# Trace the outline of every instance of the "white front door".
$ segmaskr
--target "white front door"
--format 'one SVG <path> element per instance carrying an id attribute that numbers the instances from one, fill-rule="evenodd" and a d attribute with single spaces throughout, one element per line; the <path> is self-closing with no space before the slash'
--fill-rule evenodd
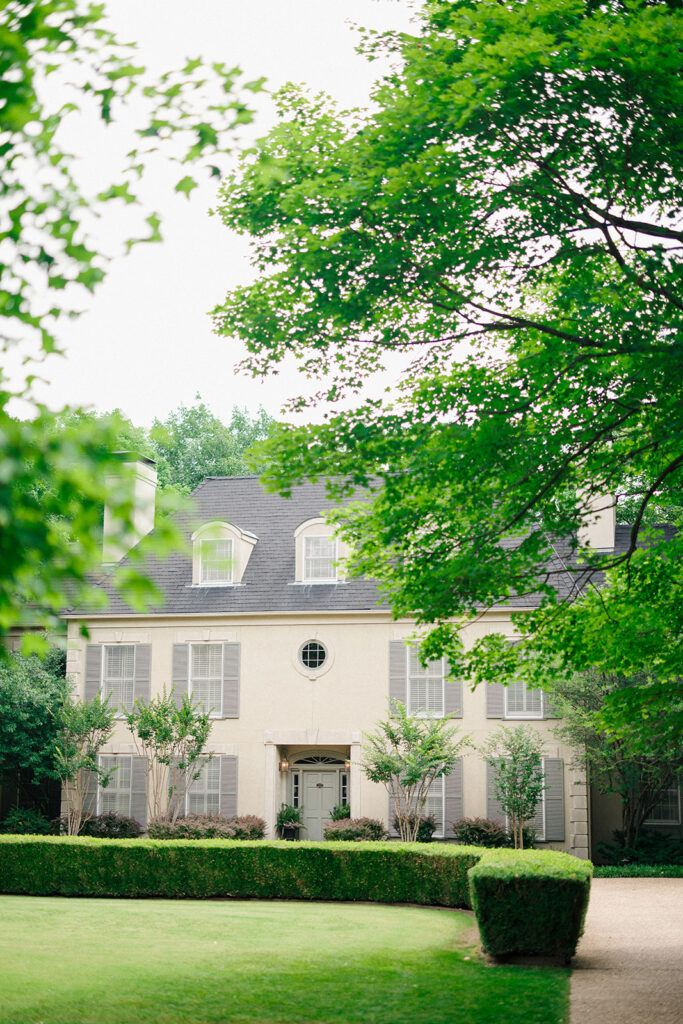
<path id="1" fill-rule="evenodd" d="M 321 841 L 323 837 L 323 824 L 330 819 L 330 814 L 338 799 L 338 771 L 314 771 L 306 770 L 302 772 L 303 778 L 303 820 L 306 827 L 299 838 L 311 841 Z"/>

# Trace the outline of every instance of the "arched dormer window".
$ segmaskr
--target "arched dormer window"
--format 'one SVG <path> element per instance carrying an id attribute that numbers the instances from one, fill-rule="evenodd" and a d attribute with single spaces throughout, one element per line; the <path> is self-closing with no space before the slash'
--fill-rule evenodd
<path id="1" fill-rule="evenodd" d="M 347 546 L 335 536 L 332 528 L 322 517 L 304 521 L 295 531 L 296 559 L 296 582 L 308 584 L 334 583 L 344 581 L 343 560 L 348 552 Z"/>
<path id="2" fill-rule="evenodd" d="M 193 549 L 193 585 L 205 587 L 212 586 L 229 586 L 241 583 L 251 552 L 258 539 L 253 534 L 239 529 L 226 522 L 214 521 L 203 525 L 192 535 Z"/>

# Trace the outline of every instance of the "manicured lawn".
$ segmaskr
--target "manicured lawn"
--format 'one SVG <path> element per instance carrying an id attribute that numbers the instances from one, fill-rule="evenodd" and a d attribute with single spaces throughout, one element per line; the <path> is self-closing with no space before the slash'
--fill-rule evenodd
<path id="1" fill-rule="evenodd" d="M 251 1024 L 310 1024 L 564 1024 L 567 1017 L 568 973 L 559 969 L 487 966 L 474 955 L 471 917 L 448 910 L 349 904 L 82 899 L 4 896 L 0 898 L 0 1018 L 3 1024 Z"/>

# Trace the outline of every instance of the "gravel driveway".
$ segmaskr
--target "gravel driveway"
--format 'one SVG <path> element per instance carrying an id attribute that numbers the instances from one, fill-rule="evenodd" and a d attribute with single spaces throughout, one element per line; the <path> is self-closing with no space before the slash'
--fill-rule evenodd
<path id="1" fill-rule="evenodd" d="M 683 1024 L 683 879 L 655 878 L 632 879 L 593 879 L 585 931 L 572 964 L 570 1024 Z"/>

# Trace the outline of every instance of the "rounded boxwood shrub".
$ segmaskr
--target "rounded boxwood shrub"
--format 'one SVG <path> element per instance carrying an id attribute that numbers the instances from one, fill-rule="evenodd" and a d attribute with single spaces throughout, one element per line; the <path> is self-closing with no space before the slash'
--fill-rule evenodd
<path id="1" fill-rule="evenodd" d="M 491 819 L 478 818 L 463 818 L 453 823 L 453 838 L 459 843 L 490 848 L 511 848 L 513 844 L 513 839 L 502 824 Z M 533 829 L 526 827 L 523 830 L 524 849 L 532 849 L 535 845 L 535 833 Z"/>
<path id="2" fill-rule="evenodd" d="M 82 825 L 80 834 L 97 838 L 117 839 L 122 838 L 138 838 L 142 832 L 141 825 L 134 819 L 111 811 L 103 814 L 89 818 Z"/>
<path id="3" fill-rule="evenodd" d="M 433 839 L 433 834 L 436 830 L 437 824 L 433 815 L 420 815 L 416 841 L 422 843 L 431 842 Z M 399 832 L 399 822 L 397 817 L 395 816 L 392 823 L 395 831 Z M 413 815 L 408 819 L 411 827 L 414 827 L 415 817 Z"/>
<path id="4" fill-rule="evenodd" d="M 205 839 L 214 838 L 248 840 L 263 839 L 265 834 L 265 821 L 261 818 L 251 815 L 224 817 L 217 815 L 207 815 L 193 814 L 179 819 L 175 822 L 160 821 L 151 823 L 148 828 L 149 838 L 166 840 L 179 839 Z"/>
<path id="5" fill-rule="evenodd" d="M 0 824 L 0 832 L 7 834 L 24 834 L 49 835 L 52 830 L 51 822 L 40 811 L 30 808 L 25 809 L 13 808 L 8 813 Z"/>
<path id="6" fill-rule="evenodd" d="M 378 819 L 364 818 L 353 819 L 348 818 L 324 823 L 324 840 L 349 841 L 380 841 L 386 839 L 386 834 L 383 824 Z"/>

